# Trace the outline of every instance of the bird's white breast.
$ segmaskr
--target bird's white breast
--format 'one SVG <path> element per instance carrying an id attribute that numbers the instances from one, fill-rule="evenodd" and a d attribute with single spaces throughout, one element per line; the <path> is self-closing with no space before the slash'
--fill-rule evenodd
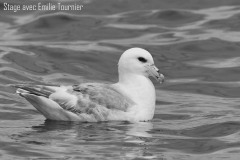
<path id="1" fill-rule="evenodd" d="M 156 95 L 155 94 L 155 89 L 151 81 L 147 77 L 140 75 L 132 75 L 127 77 L 129 79 L 123 82 L 116 83 L 116 87 L 129 97 L 135 102 L 135 103 L 136 104 L 129 108 L 128 112 L 133 119 L 133 120 L 138 121 L 144 121 L 152 119 L 153 115 L 154 115 Z"/>

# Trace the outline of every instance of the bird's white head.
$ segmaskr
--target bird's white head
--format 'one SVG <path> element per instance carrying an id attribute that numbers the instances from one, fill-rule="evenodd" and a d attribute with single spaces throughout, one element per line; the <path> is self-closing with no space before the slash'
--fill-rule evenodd
<path id="1" fill-rule="evenodd" d="M 141 48 L 132 48 L 127 50 L 122 54 L 118 63 L 118 68 L 119 74 L 120 76 L 126 74 L 132 74 L 143 75 L 147 77 L 152 76 L 156 79 L 162 83 L 164 79 L 164 76 L 160 73 L 158 68 L 154 65 L 154 61 L 151 54 L 147 51 Z"/>

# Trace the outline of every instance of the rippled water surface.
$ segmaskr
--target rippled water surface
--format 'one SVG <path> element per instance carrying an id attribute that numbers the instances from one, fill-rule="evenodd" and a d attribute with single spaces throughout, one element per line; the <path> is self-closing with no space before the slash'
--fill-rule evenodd
<path id="1" fill-rule="evenodd" d="M 107 159 L 152 159 L 175 160 L 240 159 L 240 34 L 240 0 L 235 0 L 114 0 L 88 0 L 76 1 L 84 6 L 81 11 L 68 11 L 62 12 L 54 11 L 3 11 L 3 5 L 5 1 L 1 0 L 0 23 L 0 152 L 1 159 Z M 154 82 L 157 90 L 157 104 L 154 119 L 150 122 L 135 123 L 121 122 L 87 123 L 78 123 L 47 121 L 26 101 L 15 94 L 15 90 L 7 85 L 18 83 L 49 84 L 63 84 L 67 85 L 93 81 L 110 83 L 118 81 L 117 62 L 122 52 L 131 47 L 143 47 L 151 52 L 157 65 L 167 78 L 166 83 L 160 85 Z M 9 0 L 10 4 L 35 4 L 34 0 L 23 1 Z M 77 2 L 60 0 L 64 4 L 71 4 Z M 51 2 L 57 4 L 56 0 Z"/>

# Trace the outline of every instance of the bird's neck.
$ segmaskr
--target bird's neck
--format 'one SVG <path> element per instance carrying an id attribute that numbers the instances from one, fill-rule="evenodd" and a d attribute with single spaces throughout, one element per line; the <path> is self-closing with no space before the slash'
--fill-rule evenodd
<path id="1" fill-rule="evenodd" d="M 142 116 L 146 118 L 147 120 L 152 119 L 153 113 L 154 115 L 155 105 L 156 95 L 154 86 L 149 78 L 142 75 L 133 74 L 129 73 L 130 74 L 123 74 L 125 75 L 120 74 L 119 80 L 120 81 L 116 84 L 120 86 L 121 90 L 131 98 L 136 104 L 134 107 L 137 107 L 137 111 L 139 111 L 139 113 L 136 113 L 136 117 L 138 114 L 140 117 Z"/>

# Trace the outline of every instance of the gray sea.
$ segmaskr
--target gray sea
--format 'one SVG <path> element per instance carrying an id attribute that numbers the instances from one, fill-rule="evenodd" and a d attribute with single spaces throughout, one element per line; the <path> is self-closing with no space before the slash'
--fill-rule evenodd
<path id="1" fill-rule="evenodd" d="M 78 159 L 119 160 L 216 160 L 223 159 L 239 160 L 240 156 L 240 0 L 234 0 L 77 0 L 73 1 L 67 0 L 42 1 L 30 0 L 0 0 L 0 122 L 0 160 L 24 159 L 55 159 L 59 160 Z M 69 85 L 90 82 L 113 83 L 118 80 L 117 65 L 118 60 L 123 51 L 132 47 L 139 47 L 147 49 L 154 57 L 155 63 L 166 78 L 165 83 L 161 85 L 153 81 L 156 88 L 157 98 L 155 115 L 153 121 L 140 123 L 118 122 L 86 123 L 49 121 L 36 111 L 27 101 L 15 94 L 15 89 L 10 87 L 9 84 L 23 83 L 40 84 L 58 84 Z M 40 10 L 27 11 L 19 10 L 3 10 L 6 2 L 12 5 L 36 5 L 39 1 L 43 4 L 51 4 L 73 5 L 78 4 L 83 6 L 79 11 Z"/>

